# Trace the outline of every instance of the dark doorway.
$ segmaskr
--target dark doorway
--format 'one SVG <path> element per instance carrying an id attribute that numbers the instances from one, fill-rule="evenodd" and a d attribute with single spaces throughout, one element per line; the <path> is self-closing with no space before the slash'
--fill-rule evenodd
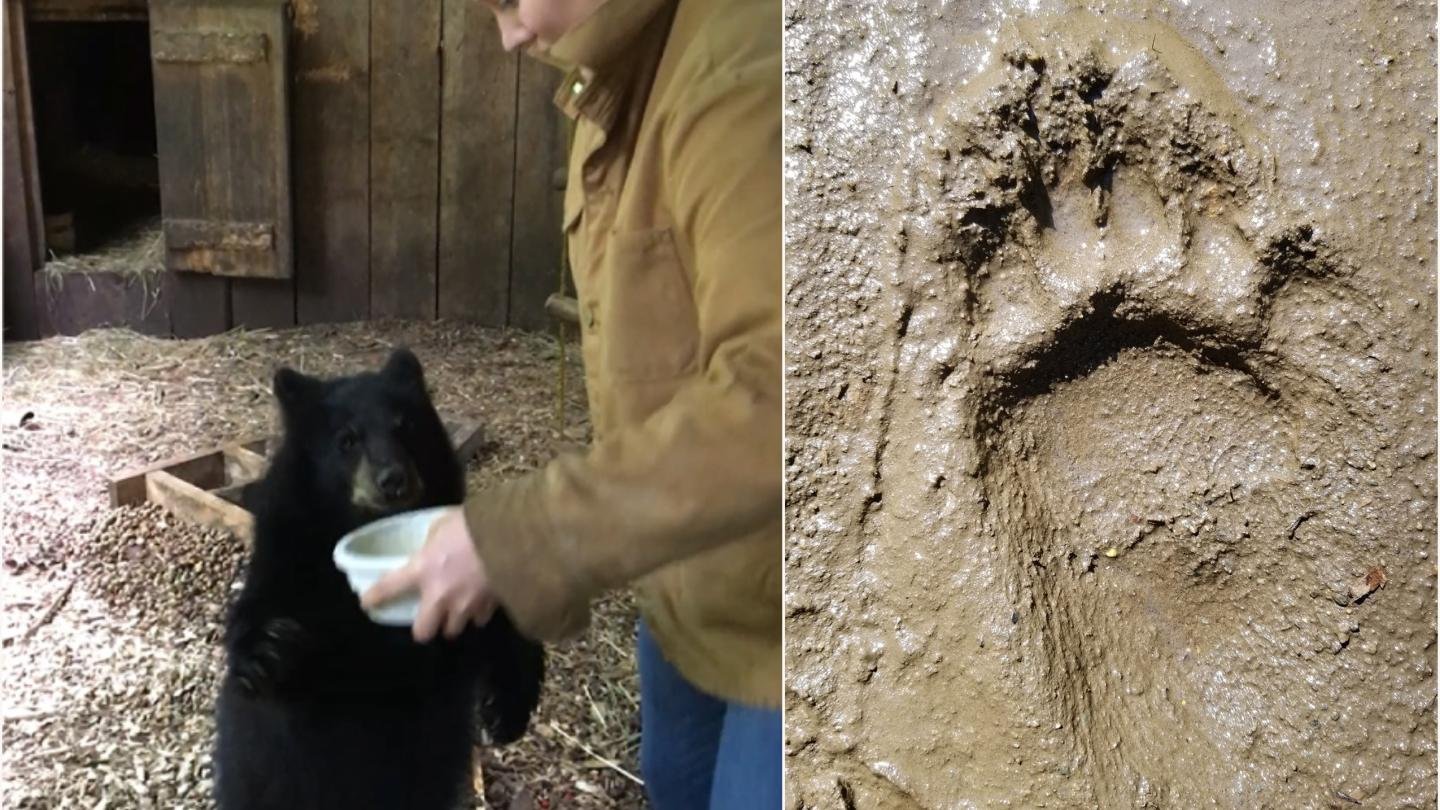
<path id="1" fill-rule="evenodd" d="M 29 33 L 32 90 L 42 202 L 45 218 L 47 268 L 98 271 L 159 270 L 163 262 L 154 98 L 148 24 L 142 20 L 95 22 L 31 21 Z"/>

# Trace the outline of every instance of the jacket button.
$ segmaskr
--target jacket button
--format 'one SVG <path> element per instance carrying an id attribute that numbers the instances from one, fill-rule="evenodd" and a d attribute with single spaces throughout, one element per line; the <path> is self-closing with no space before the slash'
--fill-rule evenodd
<path id="1" fill-rule="evenodd" d="M 577 96 L 581 95 L 585 88 L 585 83 L 581 80 L 577 80 L 572 83 L 571 88 L 572 95 Z"/>

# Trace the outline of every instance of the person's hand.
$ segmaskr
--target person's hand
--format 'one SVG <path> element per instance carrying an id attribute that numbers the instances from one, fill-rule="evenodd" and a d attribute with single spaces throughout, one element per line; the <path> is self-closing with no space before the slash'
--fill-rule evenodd
<path id="1" fill-rule="evenodd" d="M 405 565 L 382 578 L 362 595 L 361 604 L 367 611 L 406 593 L 419 591 L 420 601 L 417 616 L 412 628 L 413 638 L 422 643 L 430 641 L 442 626 L 446 637 L 452 639 L 458 636 L 468 624 L 484 625 L 494 613 L 496 604 L 483 563 L 477 555 L 461 509 L 453 507 L 432 524 L 425 544 Z"/>

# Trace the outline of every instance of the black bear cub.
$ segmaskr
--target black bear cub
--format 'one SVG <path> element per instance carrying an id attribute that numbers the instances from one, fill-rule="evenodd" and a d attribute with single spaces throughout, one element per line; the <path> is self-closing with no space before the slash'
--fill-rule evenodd
<path id="1" fill-rule="evenodd" d="M 428 395 L 419 361 L 408 350 L 397 350 L 380 371 L 324 381 L 282 368 L 273 381 L 283 420 L 283 441 L 266 476 L 247 490 L 244 500 L 256 519 L 254 543 L 243 587 L 229 614 L 225 638 L 228 663 L 218 699 L 214 789 L 220 810 L 414 809 L 452 810 L 469 791 L 477 717 L 484 736 L 501 745 L 523 735 L 539 696 L 544 664 L 542 647 L 521 637 L 501 609 L 483 629 L 472 626 L 458 639 L 415 644 L 407 627 L 386 627 L 370 621 L 331 556 L 342 535 L 374 519 L 412 509 L 462 503 L 464 492 L 463 469 Z"/>

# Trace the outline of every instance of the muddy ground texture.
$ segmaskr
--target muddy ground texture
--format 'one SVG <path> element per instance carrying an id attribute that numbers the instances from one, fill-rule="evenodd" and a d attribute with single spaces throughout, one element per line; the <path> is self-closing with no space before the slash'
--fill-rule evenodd
<path id="1" fill-rule="evenodd" d="M 1435 803 L 1435 51 L 1433 3 L 1058 2 L 862 3 L 793 1 L 787 7 L 787 344 L 788 362 L 787 753 L 792 798 L 799 807 L 1423 808 Z"/>
<path id="2" fill-rule="evenodd" d="M 579 369 L 571 349 L 563 440 L 558 432 L 556 343 L 544 336 L 448 324 L 376 323 L 270 332 L 239 332 L 197 341 L 163 341 L 111 330 L 4 347 L 5 594 L 0 630 L 5 655 L 4 807 L 209 808 L 211 709 L 223 661 L 218 642 L 225 603 L 238 583 L 244 552 L 237 540 L 218 532 L 199 530 L 152 506 L 111 510 L 105 484 L 117 472 L 275 428 L 268 381 L 279 363 L 326 376 L 379 366 L 394 345 L 409 345 L 421 359 L 442 416 L 482 421 L 491 443 L 468 471 L 470 488 L 536 467 L 554 454 L 560 442 L 583 443 L 588 433 Z M 551 648 L 548 678 L 530 735 L 511 747 L 477 753 L 475 808 L 634 807 L 643 803 L 641 791 L 623 772 L 636 774 L 637 704 L 632 634 L 636 612 L 628 595 L 617 595 L 598 604 L 594 627 L 578 642 Z"/>

